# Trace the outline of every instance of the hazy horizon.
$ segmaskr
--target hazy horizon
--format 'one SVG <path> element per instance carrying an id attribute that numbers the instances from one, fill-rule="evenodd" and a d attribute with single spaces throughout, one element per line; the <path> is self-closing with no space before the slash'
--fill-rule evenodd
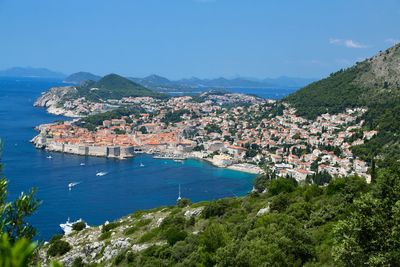
<path id="1" fill-rule="evenodd" d="M 162 1 L 158 0 L 109 2 L 105 0 L 63 1 L 40 0 L 36 1 L 2 0 L 0 4 L 0 33 L 3 38 L 2 43 L 0 69 L 22 66 L 42 67 L 68 74 L 83 70 L 99 75 L 117 73 L 124 76 L 141 77 L 155 74 L 174 80 L 183 78 L 252 77 L 260 79 L 283 76 L 306 78 L 322 78 L 339 69 L 347 67 L 398 42 L 400 38 L 397 27 L 400 23 L 400 1 L 388 0 L 384 4 L 370 0 L 337 1 L 328 3 L 311 0 L 296 2 L 287 0 L 276 2 L 255 0 L 250 3 L 240 0 L 178 0 Z"/>

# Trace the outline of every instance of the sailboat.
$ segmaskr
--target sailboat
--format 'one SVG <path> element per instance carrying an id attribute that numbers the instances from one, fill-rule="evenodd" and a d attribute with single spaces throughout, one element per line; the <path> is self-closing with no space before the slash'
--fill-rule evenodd
<path id="1" fill-rule="evenodd" d="M 179 183 L 179 194 L 177 200 L 178 201 L 180 201 L 182 199 L 181 196 L 181 186 Z"/>

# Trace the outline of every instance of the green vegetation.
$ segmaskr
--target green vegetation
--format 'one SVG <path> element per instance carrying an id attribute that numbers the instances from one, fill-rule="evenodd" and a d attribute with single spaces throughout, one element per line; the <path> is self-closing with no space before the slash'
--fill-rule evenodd
<path id="1" fill-rule="evenodd" d="M 116 74 L 110 74 L 105 76 L 96 82 L 90 81 L 86 82 L 81 86 L 77 88 L 77 92 L 67 96 L 66 99 L 73 99 L 83 97 L 90 101 L 97 102 L 106 100 L 111 99 L 120 99 L 124 97 L 141 97 L 145 96 L 156 97 L 160 98 L 165 96 L 164 94 L 158 93 L 144 87 L 128 79 L 123 77 Z"/>
<path id="2" fill-rule="evenodd" d="M 13 267 L 28 266 L 32 255 L 36 247 L 36 244 L 31 242 L 24 238 L 17 240 L 14 244 L 10 243 L 10 239 L 9 239 L 7 234 L 0 235 L 0 266 L 5 267 Z"/>
<path id="3" fill-rule="evenodd" d="M 114 229 L 120 225 L 120 223 L 116 222 L 111 222 L 107 224 L 104 224 L 102 227 L 102 233 L 105 233 L 110 231 L 110 230 Z"/>
<path id="4" fill-rule="evenodd" d="M 185 114 L 191 114 L 191 111 L 190 111 L 186 109 L 181 109 L 183 110 L 171 111 L 167 112 L 161 121 L 167 124 L 181 122 L 182 120 L 181 116 Z"/>
<path id="5" fill-rule="evenodd" d="M 80 231 L 86 228 L 86 223 L 83 221 L 79 221 L 81 222 L 77 222 L 72 225 L 72 230 L 79 231 Z"/>
<path id="6" fill-rule="evenodd" d="M 119 119 L 125 116 L 130 117 L 128 116 L 133 115 L 137 116 L 144 111 L 142 108 L 138 107 L 130 107 L 128 108 L 120 108 L 110 111 L 93 115 L 88 116 L 81 120 L 77 122 L 77 125 L 85 128 L 91 131 L 95 130 L 97 126 L 103 125 L 102 124 L 105 119 L 106 120 Z"/>
<path id="7" fill-rule="evenodd" d="M 205 129 L 207 132 L 208 133 L 217 133 L 221 134 L 222 132 L 221 127 L 215 124 L 212 123 L 208 124 L 205 128 Z"/>
<path id="8" fill-rule="evenodd" d="M 369 185 L 361 178 L 353 177 L 333 179 L 326 187 L 320 187 L 314 184 L 299 185 L 290 179 L 269 176 L 257 179 L 260 184 L 266 185 L 267 193 L 254 193 L 242 198 L 229 198 L 200 204 L 205 207 L 200 216 L 189 218 L 184 216 L 184 210 L 178 207 L 168 208 L 169 214 L 158 228 L 153 228 L 142 235 L 139 241 L 143 243 L 154 243 L 161 240 L 167 241 L 165 245 L 154 245 L 140 252 L 126 251 L 114 260 L 114 264 L 140 266 L 357 266 L 396 266 L 400 252 L 398 243 L 399 237 L 400 169 L 393 168 L 379 170 L 375 184 Z"/>
<path id="9" fill-rule="evenodd" d="M 284 101 L 288 102 L 297 109 L 298 115 L 303 116 L 309 119 L 313 119 L 324 113 L 336 113 L 343 112 L 346 108 L 365 107 L 369 110 L 360 118 L 365 120 L 365 130 L 370 130 L 375 129 L 379 131 L 378 135 L 373 138 L 362 145 L 354 147 L 353 151 L 356 155 L 369 162 L 375 158 L 382 159 L 378 163 L 381 167 L 386 165 L 385 162 L 387 158 L 392 159 L 400 159 L 400 155 L 398 152 L 400 148 L 400 117 L 400 85 L 398 65 L 400 61 L 400 45 L 397 45 L 374 57 L 357 64 L 351 68 L 334 73 L 327 78 L 311 84 L 300 90 L 288 96 Z M 383 56 L 386 60 L 381 60 Z M 379 69 L 380 75 L 377 74 Z"/>
<path id="10" fill-rule="evenodd" d="M 63 255 L 69 251 L 71 250 L 71 245 L 67 242 L 63 240 L 55 240 L 52 244 L 51 242 L 47 252 L 49 256 L 56 256 Z"/>

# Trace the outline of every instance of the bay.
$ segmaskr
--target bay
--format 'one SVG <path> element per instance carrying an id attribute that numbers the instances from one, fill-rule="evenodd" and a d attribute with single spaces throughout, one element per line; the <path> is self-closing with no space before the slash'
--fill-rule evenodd
<path id="1" fill-rule="evenodd" d="M 23 191 L 27 191 L 33 187 L 37 189 L 37 195 L 42 203 L 35 215 L 29 220 L 38 231 L 37 238 L 46 240 L 60 232 L 59 224 L 65 222 L 69 216 L 73 220 L 82 218 L 92 225 L 98 225 L 107 220 L 114 220 L 139 210 L 153 208 L 165 205 L 174 205 L 178 195 L 178 186 L 181 185 L 182 195 L 194 201 L 209 200 L 243 195 L 251 190 L 254 175 L 214 167 L 204 161 L 188 160 L 182 163 L 167 160 L 157 160 L 145 155 L 126 160 L 86 157 L 37 150 L 28 141 L 36 135 L 34 126 L 66 118 L 49 114 L 43 109 L 32 107 L 34 100 L 44 91 L 51 87 L 64 85 L 59 80 L 0 78 L 0 137 L 4 143 L 2 159 L 4 166 L 4 174 L 9 181 L 9 198 L 14 199 Z M 71 190 L 67 189 L 70 182 L 79 183 Z M 96 176 L 96 172 L 107 172 L 105 176 Z"/>

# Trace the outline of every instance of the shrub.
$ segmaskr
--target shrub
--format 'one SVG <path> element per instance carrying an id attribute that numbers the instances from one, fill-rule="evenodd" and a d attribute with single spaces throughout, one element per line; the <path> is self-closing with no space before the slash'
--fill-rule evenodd
<path id="1" fill-rule="evenodd" d="M 291 179 L 283 178 L 279 178 L 270 182 L 269 181 L 267 188 L 269 195 L 274 196 L 279 194 L 283 192 L 289 193 L 294 191 L 296 187 L 296 186 L 293 180 Z"/>
<path id="2" fill-rule="evenodd" d="M 112 223 L 104 224 L 102 227 L 102 232 L 104 233 L 109 231 L 119 226 L 121 224 L 118 222 L 110 222 Z"/>
<path id="3" fill-rule="evenodd" d="M 165 230 L 171 227 L 176 227 L 182 229 L 183 229 L 186 223 L 186 218 L 180 213 L 176 214 L 171 214 L 165 218 L 162 222 L 160 226 L 161 229 Z"/>
<path id="4" fill-rule="evenodd" d="M 78 258 L 75 258 L 72 264 L 72 267 L 84 267 L 85 265 L 83 262 L 82 258 L 80 257 L 76 257 Z"/>
<path id="5" fill-rule="evenodd" d="M 225 214 L 226 211 L 228 207 L 228 205 L 227 201 L 223 200 L 214 201 L 207 205 L 202 213 L 203 217 L 207 219 L 207 218 L 214 217 L 219 217 Z"/>
<path id="6" fill-rule="evenodd" d="M 101 241 L 107 239 L 111 237 L 111 232 L 105 232 L 101 234 L 98 239 Z"/>
<path id="7" fill-rule="evenodd" d="M 159 228 L 155 228 L 150 231 L 149 231 L 142 235 L 140 239 L 139 238 L 139 243 L 144 243 L 149 241 L 153 239 L 157 236 L 158 236 L 159 232 Z"/>
<path id="8" fill-rule="evenodd" d="M 191 205 L 191 203 L 192 203 L 190 199 L 186 198 L 182 198 L 177 201 L 177 206 L 181 208 L 183 208 L 187 206 Z"/>
<path id="9" fill-rule="evenodd" d="M 49 241 L 50 244 L 54 243 L 55 241 L 59 240 L 64 236 L 61 234 L 55 234 L 57 235 L 53 235 L 53 236 Z"/>
<path id="10" fill-rule="evenodd" d="M 170 227 L 164 234 L 165 238 L 166 238 L 169 245 L 172 246 L 179 241 L 180 241 L 184 240 L 187 236 L 187 234 L 186 232 L 174 227 Z"/>
<path id="11" fill-rule="evenodd" d="M 143 219 L 139 221 L 135 224 L 137 227 L 142 227 L 147 225 L 151 223 L 152 220 L 150 219 Z"/>
<path id="12" fill-rule="evenodd" d="M 79 231 L 80 231 L 86 228 L 86 223 L 83 221 L 79 221 L 81 222 L 74 223 L 72 226 L 72 230 Z"/>
<path id="13" fill-rule="evenodd" d="M 121 263 L 125 260 L 125 257 L 126 251 L 123 251 L 121 252 L 115 257 L 114 262 L 115 265 L 119 265 Z"/>
<path id="14" fill-rule="evenodd" d="M 71 247 L 69 243 L 65 241 L 61 240 L 55 240 L 50 246 L 47 253 L 48 253 L 48 255 L 55 257 L 53 256 L 63 255 L 69 251 L 70 251 Z"/>
<path id="15" fill-rule="evenodd" d="M 126 254 L 126 259 L 128 263 L 133 263 L 135 260 L 135 255 L 132 251 L 128 251 Z"/>

